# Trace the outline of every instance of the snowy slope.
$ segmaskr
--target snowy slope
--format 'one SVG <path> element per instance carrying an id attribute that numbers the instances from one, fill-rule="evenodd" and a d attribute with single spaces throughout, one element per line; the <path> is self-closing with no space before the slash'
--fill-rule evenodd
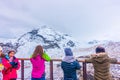
<path id="1" fill-rule="evenodd" d="M 66 47 L 71 47 L 73 51 L 75 56 L 77 57 L 80 56 L 87 55 L 94 52 L 94 47 L 92 50 L 91 47 L 102 44 L 105 44 L 110 41 L 99 41 L 95 40 L 87 42 L 78 42 L 78 41 L 74 39 L 70 36 L 66 34 L 60 33 L 62 32 L 56 31 L 54 30 L 49 27 L 46 26 L 42 26 L 37 29 L 34 29 L 21 35 L 21 36 L 16 39 L 10 39 L 8 40 L 0 39 L 0 45 L 3 46 L 4 50 L 5 53 L 9 52 L 7 51 L 13 49 L 17 51 L 17 52 L 16 56 L 22 58 L 29 58 L 29 56 L 33 53 L 34 49 L 37 46 L 35 45 L 39 45 L 39 44 L 43 46 L 45 51 L 47 51 L 48 54 L 53 58 L 62 58 L 64 55 L 63 49 Z"/>
<path id="2" fill-rule="evenodd" d="M 95 47 L 99 45 L 101 45 L 105 47 L 109 53 L 114 53 L 113 52 L 112 50 L 116 53 L 118 54 L 119 49 L 117 49 L 119 46 L 119 45 L 114 47 L 112 47 L 116 49 L 112 49 L 110 48 L 113 46 L 118 44 L 119 42 L 108 41 L 106 40 L 102 41 L 94 40 L 87 42 L 79 42 L 71 37 L 71 36 L 62 33 L 54 30 L 49 27 L 45 26 L 41 26 L 43 27 L 39 27 L 38 29 L 34 29 L 28 32 L 27 32 L 16 39 L 11 39 L 7 40 L 3 39 L 0 39 L 0 44 L 4 49 L 5 53 L 6 52 L 11 49 L 13 49 L 17 51 L 17 52 L 16 56 L 19 57 L 24 58 L 22 57 L 26 58 L 30 58 L 29 57 L 32 53 L 33 52 L 35 47 L 40 44 L 41 45 L 45 48 L 43 49 L 46 50 L 49 55 L 53 58 L 62 58 L 64 55 L 63 49 L 66 47 L 71 47 L 74 53 L 74 54 L 76 57 L 81 56 L 88 55 L 95 52 Z M 115 51 L 118 51 L 118 52 L 116 52 Z M 113 54 L 109 54 L 111 55 Z"/>
<path id="3" fill-rule="evenodd" d="M 48 52 L 51 57 L 55 57 L 53 56 L 57 57 L 61 56 L 62 57 L 64 55 L 62 50 L 66 47 L 76 48 L 77 47 L 80 45 L 78 42 L 71 37 L 66 34 L 61 33 L 50 28 L 45 26 L 40 27 L 39 29 L 35 29 L 22 35 L 20 38 L 19 37 L 17 42 L 21 45 L 20 46 L 18 49 L 17 56 L 22 57 L 29 57 L 32 53 L 36 45 L 40 45 L 39 44 L 43 46 L 46 51 Z"/>
<path id="4" fill-rule="evenodd" d="M 24 57 L 28 58 L 32 53 L 36 45 L 42 45 L 44 48 L 52 58 L 53 57 L 55 56 L 56 58 L 60 56 L 62 57 L 64 55 L 63 53 L 63 49 L 66 47 L 71 47 L 73 49 L 78 47 L 79 46 L 80 46 L 79 42 L 78 42 L 74 39 L 68 35 L 66 34 L 61 33 L 50 28 L 46 26 L 43 26 L 37 29 L 34 29 L 24 34 L 18 38 L 10 41 L 11 40 L 7 40 L 5 43 L 4 40 L 1 40 L 0 42 L 2 47 L 3 46 L 5 49 L 7 46 L 8 51 L 10 49 L 15 49 L 17 52 L 16 56 L 19 57 Z M 11 46 L 9 46 L 10 43 Z M 7 43 L 8 45 L 6 45 Z M 6 50 L 5 52 L 7 52 Z"/>

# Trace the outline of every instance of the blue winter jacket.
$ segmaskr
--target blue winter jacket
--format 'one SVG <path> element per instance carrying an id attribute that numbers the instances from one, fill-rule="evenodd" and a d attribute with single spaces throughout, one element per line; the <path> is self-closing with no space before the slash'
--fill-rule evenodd
<path id="1" fill-rule="evenodd" d="M 69 63 L 64 61 L 62 61 L 61 66 L 62 70 L 63 68 L 64 76 L 64 80 L 77 80 L 77 77 L 76 70 L 79 70 L 81 67 L 78 61 L 74 61 Z"/>

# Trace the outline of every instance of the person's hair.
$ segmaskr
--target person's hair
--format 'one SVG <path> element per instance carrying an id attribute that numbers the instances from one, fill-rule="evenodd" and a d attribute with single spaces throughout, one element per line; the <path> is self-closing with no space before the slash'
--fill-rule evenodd
<path id="1" fill-rule="evenodd" d="M 5 56 L 5 54 L 3 53 L 1 53 L 0 58 L 4 58 Z"/>
<path id="2" fill-rule="evenodd" d="M 39 54 L 41 57 L 43 53 L 43 49 L 41 45 L 40 45 L 36 46 L 36 47 L 32 55 L 32 58 L 34 58 Z"/>
<path id="3" fill-rule="evenodd" d="M 17 53 L 13 50 L 11 50 L 7 53 L 10 54 L 12 52 Z"/>
<path id="4" fill-rule="evenodd" d="M 96 53 L 100 53 L 105 52 L 105 49 L 102 47 L 98 46 L 96 49 Z"/>

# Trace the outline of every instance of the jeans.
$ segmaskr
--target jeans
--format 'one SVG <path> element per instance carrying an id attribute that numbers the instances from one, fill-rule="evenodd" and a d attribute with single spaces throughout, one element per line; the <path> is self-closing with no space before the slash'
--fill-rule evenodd
<path id="1" fill-rule="evenodd" d="M 43 74 L 41 78 L 33 78 L 32 76 L 31 80 L 45 80 L 45 74 Z"/>

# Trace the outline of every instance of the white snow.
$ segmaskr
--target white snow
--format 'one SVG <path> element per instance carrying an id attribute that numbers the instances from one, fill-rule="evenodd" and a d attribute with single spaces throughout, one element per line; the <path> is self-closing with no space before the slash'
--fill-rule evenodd
<path id="1" fill-rule="evenodd" d="M 90 55 L 91 53 L 95 53 L 95 50 L 96 46 L 100 46 L 98 45 L 105 47 L 105 48 L 108 53 L 110 57 L 116 57 L 120 62 L 120 42 L 106 41 L 108 40 L 101 41 L 97 41 L 95 40 L 87 42 L 83 42 L 79 41 L 79 42 L 71 37 L 72 36 L 69 36 L 60 32 L 54 30 L 48 27 L 45 26 L 41 27 L 40 27 L 38 31 L 37 35 L 41 35 L 47 40 L 55 43 L 59 46 L 61 47 L 59 48 L 51 48 L 46 50 L 46 52 L 52 57 L 50 58 L 61 59 L 63 58 L 65 54 L 64 53 L 64 48 L 67 47 L 71 47 L 66 44 L 70 41 L 72 41 L 75 45 L 75 46 L 71 48 L 73 52 L 75 57 L 84 56 Z M 15 43 L 19 43 L 20 45 L 17 50 L 18 52 L 16 53 L 16 57 L 21 58 L 29 58 L 31 54 L 32 54 L 34 50 L 37 45 L 49 45 L 49 43 L 45 43 L 41 37 L 34 35 L 33 35 L 28 32 L 28 33 L 23 34 L 23 35 L 16 39 L 1 39 L 0 37 L 0 43 L 4 43 L 4 44 L 9 42 L 13 44 L 14 45 Z M 115 77 L 120 77 L 119 65 L 114 65 L 111 68 L 112 75 L 113 73 Z M 31 63 L 26 63 L 25 66 L 26 68 L 25 72 L 28 71 L 28 73 L 25 73 L 25 77 L 26 76 L 30 78 L 31 66 L 29 66 L 27 65 Z M 92 71 L 91 69 L 88 70 Z"/>

